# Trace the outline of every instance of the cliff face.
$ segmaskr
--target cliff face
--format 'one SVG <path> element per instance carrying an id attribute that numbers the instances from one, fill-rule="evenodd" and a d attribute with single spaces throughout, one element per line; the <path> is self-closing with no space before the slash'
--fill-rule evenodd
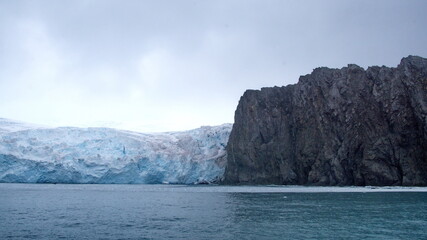
<path id="1" fill-rule="evenodd" d="M 192 184 L 215 182 L 223 176 L 226 162 L 226 152 L 225 148 L 231 129 L 231 124 L 210 127 L 208 126 L 188 131 L 163 133 L 142 133 L 106 128 L 82 128 L 66 127 L 54 128 L 42 127 L 0 118 L 0 183 L 78 183 L 82 184 L 91 183 L 123 184 L 138 183 L 154 184 L 159 183 Z"/>
<path id="2" fill-rule="evenodd" d="M 265 88 L 259 90 L 247 90 L 241 98 L 235 114 L 235 121 L 227 147 L 228 160 L 224 177 L 224 183 L 233 184 L 301 184 L 324 185 L 427 185 L 427 59 L 412 56 L 403 59 L 397 68 L 379 67 L 370 67 L 366 70 L 356 65 L 349 65 L 341 69 L 317 68 L 311 74 L 300 77 L 298 84 L 283 87 Z"/>

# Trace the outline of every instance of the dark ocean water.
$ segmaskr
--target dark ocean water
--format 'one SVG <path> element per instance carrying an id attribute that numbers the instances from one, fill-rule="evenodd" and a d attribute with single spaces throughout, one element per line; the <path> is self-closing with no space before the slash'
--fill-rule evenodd
<path id="1" fill-rule="evenodd" d="M 0 239 L 7 239 L 427 239 L 427 188 L 400 189 L 374 188 L 348 188 L 264 187 L 188 186 L 166 185 L 71 185 L 27 184 L 0 184 Z"/>

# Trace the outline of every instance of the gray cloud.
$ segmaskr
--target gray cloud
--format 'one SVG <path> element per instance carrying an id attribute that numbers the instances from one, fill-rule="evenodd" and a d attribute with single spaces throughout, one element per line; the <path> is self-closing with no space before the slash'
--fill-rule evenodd
<path id="1" fill-rule="evenodd" d="M 425 30 L 427 1 L 279 1 L 112 1 L 43 1 L 0 1 L 0 116 L 38 123 L 68 125 L 86 125 L 109 122 L 123 122 L 114 126 L 151 131 L 184 129 L 233 121 L 234 110 L 244 90 L 276 85 L 280 86 L 297 82 L 299 75 L 307 74 L 317 66 L 341 67 L 349 63 L 355 63 L 365 67 L 372 65 L 383 65 L 395 66 L 401 58 L 410 54 L 427 56 L 425 45 L 427 34 Z"/>

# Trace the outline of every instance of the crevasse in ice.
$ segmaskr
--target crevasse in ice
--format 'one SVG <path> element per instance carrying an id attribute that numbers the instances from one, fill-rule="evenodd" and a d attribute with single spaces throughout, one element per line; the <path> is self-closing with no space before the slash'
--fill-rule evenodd
<path id="1" fill-rule="evenodd" d="M 154 133 L 149 134 L 106 128 L 75 128 L 71 127 L 49 128 L 22 123 L 5 119 L 0 119 L 0 182 L 53 183 L 173 183 L 188 184 L 210 182 L 215 181 L 222 177 L 225 168 L 226 154 L 225 147 L 231 130 L 232 124 L 210 127 L 202 127 L 197 129 L 182 132 Z"/>

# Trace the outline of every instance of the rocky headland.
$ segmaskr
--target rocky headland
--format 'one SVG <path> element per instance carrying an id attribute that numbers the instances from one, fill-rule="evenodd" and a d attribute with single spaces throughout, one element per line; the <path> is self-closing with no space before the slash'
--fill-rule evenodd
<path id="1" fill-rule="evenodd" d="M 223 182 L 227 184 L 291 184 L 314 185 L 427 185 L 427 59 L 414 56 L 410 56 L 402 59 L 400 64 L 395 68 L 373 66 L 366 70 L 356 65 L 351 64 L 341 69 L 317 68 L 310 74 L 301 76 L 297 84 L 281 87 L 273 87 L 246 91 L 240 100 L 235 115 L 235 120 L 226 150 L 228 158 Z"/>

